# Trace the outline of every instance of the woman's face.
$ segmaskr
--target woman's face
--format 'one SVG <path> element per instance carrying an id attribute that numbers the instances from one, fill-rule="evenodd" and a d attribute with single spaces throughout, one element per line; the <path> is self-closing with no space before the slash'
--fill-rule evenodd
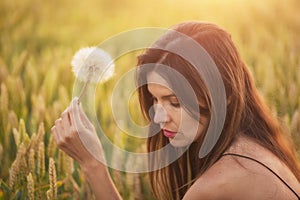
<path id="1" fill-rule="evenodd" d="M 168 138 L 171 144 L 175 147 L 183 147 L 189 145 L 194 141 L 197 140 L 207 124 L 207 120 L 204 116 L 200 116 L 200 122 L 191 117 L 185 109 L 180 104 L 176 96 L 170 88 L 167 83 L 160 75 L 155 72 L 150 72 L 147 77 L 147 86 L 148 90 L 151 94 L 153 99 L 154 115 L 154 123 L 160 124 L 160 127 L 163 131 L 164 136 Z"/>

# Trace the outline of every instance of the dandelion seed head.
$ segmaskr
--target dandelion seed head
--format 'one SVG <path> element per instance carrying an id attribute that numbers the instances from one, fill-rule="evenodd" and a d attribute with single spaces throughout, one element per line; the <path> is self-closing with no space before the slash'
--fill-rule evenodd
<path id="1" fill-rule="evenodd" d="M 87 48 L 83 48 L 76 52 L 71 62 L 75 76 L 81 81 L 85 82 L 89 81 L 94 83 L 103 82 L 104 82 L 111 78 L 114 72 L 114 64 L 112 59 L 110 55 L 105 51 L 97 47 L 85 47 Z"/>

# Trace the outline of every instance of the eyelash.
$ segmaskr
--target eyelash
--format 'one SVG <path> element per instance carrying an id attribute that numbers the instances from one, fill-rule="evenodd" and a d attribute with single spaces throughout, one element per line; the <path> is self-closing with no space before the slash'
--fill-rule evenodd
<path id="1" fill-rule="evenodd" d="M 170 103 L 173 107 L 178 108 L 180 107 L 180 103 Z"/>
<path id="2" fill-rule="evenodd" d="M 170 105 L 176 108 L 179 108 L 180 107 L 180 103 L 174 103 L 170 102 Z M 152 99 L 153 104 L 157 103 L 157 99 L 155 97 L 151 97 Z"/>

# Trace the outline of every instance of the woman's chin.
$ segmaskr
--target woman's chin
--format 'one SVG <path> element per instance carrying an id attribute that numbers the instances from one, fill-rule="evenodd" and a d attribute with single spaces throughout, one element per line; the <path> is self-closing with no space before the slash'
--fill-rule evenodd
<path id="1" fill-rule="evenodd" d="M 173 138 L 169 138 L 169 140 L 170 144 L 174 147 L 184 147 L 189 146 L 192 142 L 192 141 L 185 138 L 181 138 L 175 137 Z"/>

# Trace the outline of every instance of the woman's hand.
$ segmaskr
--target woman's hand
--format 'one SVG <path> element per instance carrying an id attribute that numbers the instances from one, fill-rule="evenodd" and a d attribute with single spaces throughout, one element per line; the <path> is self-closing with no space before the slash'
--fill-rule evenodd
<path id="1" fill-rule="evenodd" d="M 90 164 L 96 159 L 99 161 L 104 162 L 104 153 L 101 144 L 97 135 L 94 127 L 84 112 L 81 106 L 75 98 L 69 107 L 62 113 L 60 118 L 55 121 L 55 126 L 52 127 L 53 136 L 59 148 L 65 152 L 79 163 L 83 167 L 86 165 Z"/>
<path id="2" fill-rule="evenodd" d="M 78 162 L 82 168 L 85 175 L 92 189 L 97 200 L 100 199 L 114 200 L 122 199 L 118 192 L 110 176 L 107 168 L 105 164 L 104 153 L 100 142 L 97 135 L 94 127 L 87 117 L 79 104 L 77 99 L 74 99 L 69 107 L 64 111 L 59 119 L 55 123 L 51 130 L 52 130 L 53 136 L 59 147 L 61 149 Z"/>

